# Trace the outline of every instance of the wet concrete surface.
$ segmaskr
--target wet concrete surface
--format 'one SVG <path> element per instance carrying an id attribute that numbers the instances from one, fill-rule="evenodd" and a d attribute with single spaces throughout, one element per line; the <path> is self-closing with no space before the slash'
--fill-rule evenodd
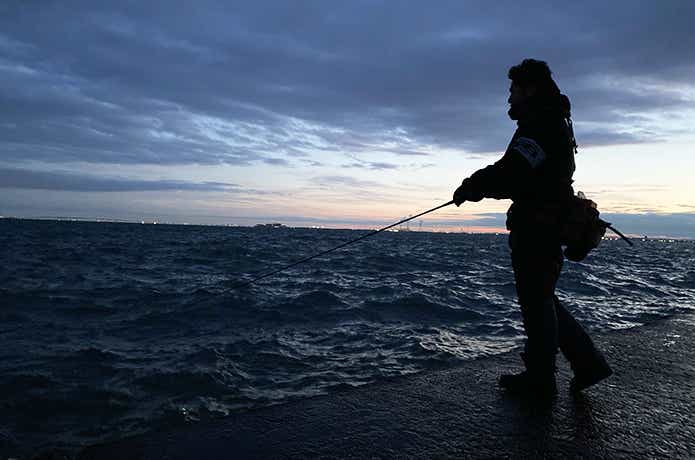
<path id="1" fill-rule="evenodd" d="M 79 459 L 192 459 L 255 458 L 395 458 L 695 458 L 695 317 L 680 316 L 638 328 L 594 336 L 616 372 L 611 378 L 587 390 L 577 398 L 567 392 L 571 372 L 563 362 L 558 373 L 560 393 L 553 404 L 543 404 L 506 395 L 496 386 L 497 375 L 519 367 L 518 353 L 512 353 L 470 361 L 452 369 L 405 377 L 300 401 L 234 415 L 215 422 L 141 436 L 87 448 L 80 453 Z"/>

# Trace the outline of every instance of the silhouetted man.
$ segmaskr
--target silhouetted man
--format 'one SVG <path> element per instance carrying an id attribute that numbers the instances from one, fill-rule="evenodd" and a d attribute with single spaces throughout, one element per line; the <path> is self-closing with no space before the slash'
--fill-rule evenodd
<path id="1" fill-rule="evenodd" d="M 563 262 L 560 232 L 560 223 L 573 195 L 572 178 L 575 168 L 576 145 L 571 124 L 569 99 L 559 91 L 546 62 L 526 58 L 521 64 L 511 67 L 507 75 L 511 81 L 508 114 L 519 125 L 501 159 L 467 177 L 453 195 L 456 206 L 466 201 L 479 201 L 483 198 L 510 199 L 514 202 L 508 211 L 507 226 L 517 293 L 527 339 L 522 357 L 526 368 L 522 373 L 500 376 L 499 384 L 510 392 L 545 397 L 557 394 L 555 374 L 556 355 L 558 346 L 571 364 L 574 374 L 570 387 L 572 391 L 579 391 L 611 375 L 612 371 L 583 328 L 561 304 L 554 293 Z"/>

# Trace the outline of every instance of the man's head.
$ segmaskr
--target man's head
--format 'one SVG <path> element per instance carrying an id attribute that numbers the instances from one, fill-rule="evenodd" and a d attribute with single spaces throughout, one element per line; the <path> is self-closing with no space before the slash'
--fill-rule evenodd
<path id="1" fill-rule="evenodd" d="M 560 92 L 556 84 L 553 80 L 551 71 L 546 62 L 533 59 L 524 59 L 521 63 L 510 68 L 508 74 L 509 79 L 511 80 L 509 101 L 510 107 L 508 113 L 511 119 L 518 120 L 527 117 L 532 110 L 539 105 L 559 96 Z"/>

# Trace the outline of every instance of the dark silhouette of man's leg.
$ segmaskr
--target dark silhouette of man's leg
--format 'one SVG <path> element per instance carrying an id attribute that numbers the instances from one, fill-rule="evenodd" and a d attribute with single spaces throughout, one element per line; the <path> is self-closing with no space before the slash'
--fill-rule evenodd
<path id="1" fill-rule="evenodd" d="M 555 359 L 559 343 L 558 338 L 558 322 L 554 300 L 554 290 L 562 265 L 562 254 L 559 246 L 540 245 L 519 235 L 514 235 L 510 240 L 512 251 L 512 263 L 514 271 L 517 294 L 522 313 L 524 327 L 527 337 L 524 356 L 524 360 L 531 382 L 538 381 L 543 387 L 543 381 L 550 389 L 554 388 Z"/>
<path id="2" fill-rule="evenodd" d="M 554 295 L 554 301 L 557 320 L 559 347 L 563 354 L 569 362 L 576 376 L 587 386 L 612 374 L 611 370 L 602 353 L 598 350 L 585 330 L 562 304 L 558 298 Z"/>

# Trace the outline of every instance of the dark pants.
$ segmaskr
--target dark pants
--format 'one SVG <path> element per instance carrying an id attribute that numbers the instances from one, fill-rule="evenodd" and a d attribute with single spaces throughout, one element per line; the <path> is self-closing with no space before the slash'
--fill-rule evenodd
<path id="1" fill-rule="evenodd" d="M 517 294 L 522 313 L 524 327 L 527 337 L 524 361 L 529 372 L 542 374 L 554 372 L 558 346 L 570 363 L 575 374 L 589 374 L 607 365 L 603 356 L 596 348 L 588 334 L 562 304 L 554 293 L 556 284 L 561 272 L 564 257 L 559 242 L 551 236 L 513 231 L 510 235 L 510 244 Z"/>

